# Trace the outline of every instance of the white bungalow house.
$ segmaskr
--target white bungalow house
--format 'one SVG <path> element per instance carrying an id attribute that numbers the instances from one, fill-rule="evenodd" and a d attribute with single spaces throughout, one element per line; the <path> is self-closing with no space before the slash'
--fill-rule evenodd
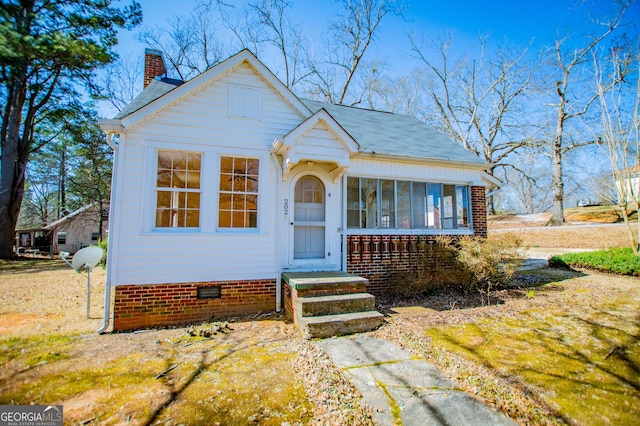
<path id="1" fill-rule="evenodd" d="M 485 188 L 499 183 L 485 172 L 488 164 L 412 116 L 328 104 L 298 98 L 246 49 L 187 82 L 167 78 L 160 52 L 146 50 L 146 89 L 114 119 L 100 121 L 115 152 L 112 190 L 107 289 L 115 287 L 113 329 L 122 330 L 250 313 L 284 309 L 295 317 L 297 298 L 329 294 L 329 276 L 343 281 L 337 293 L 384 293 L 386 269 L 406 265 L 417 242 L 443 235 L 486 235 Z"/>

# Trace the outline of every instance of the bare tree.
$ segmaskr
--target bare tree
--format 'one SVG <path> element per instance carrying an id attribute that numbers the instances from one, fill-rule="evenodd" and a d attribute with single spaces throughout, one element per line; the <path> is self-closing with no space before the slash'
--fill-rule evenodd
<path id="1" fill-rule="evenodd" d="M 311 93 L 331 103 L 356 105 L 361 102 L 366 89 L 352 90 L 353 83 L 366 52 L 374 41 L 384 19 L 390 15 L 401 16 L 405 7 L 399 0 L 341 0 L 342 8 L 338 19 L 331 24 L 329 30 L 330 35 L 326 47 L 326 58 L 322 60 L 312 60 L 309 67 L 314 76 Z M 347 102 L 348 96 L 352 101 Z M 356 91 L 360 93 L 351 94 Z"/>
<path id="2" fill-rule="evenodd" d="M 223 25 L 217 19 L 216 11 L 221 7 L 229 7 L 219 2 L 200 1 L 188 16 L 176 15 L 169 19 L 166 27 L 145 27 L 136 35 L 136 39 L 147 46 L 162 52 L 168 66 L 179 79 L 187 80 L 205 71 L 220 62 L 228 53 L 228 49 L 224 49 L 219 40 L 218 29 Z"/>
<path id="3" fill-rule="evenodd" d="M 248 28 L 258 28 L 253 31 L 247 31 L 255 46 L 266 44 L 276 49 L 281 60 L 281 66 L 284 70 L 281 77 L 287 87 L 293 89 L 296 84 L 310 75 L 310 71 L 304 67 L 306 56 L 305 47 L 307 43 L 301 30 L 296 27 L 286 15 L 287 10 L 291 9 L 291 3 L 286 0 L 259 0 L 249 3 L 247 16 L 252 16 L 257 25 L 253 26 L 250 19 Z"/>
<path id="4" fill-rule="evenodd" d="M 423 74 L 417 70 L 412 71 L 409 75 L 402 77 L 394 78 L 389 76 L 386 72 L 386 63 L 378 62 L 367 68 L 363 73 L 363 85 L 365 88 L 363 99 L 366 107 L 373 109 L 379 109 L 395 113 L 404 114 L 409 114 L 418 116 L 424 112 L 422 106 L 422 94 L 426 81 Z"/>
<path id="5" fill-rule="evenodd" d="M 511 159 L 510 163 L 503 168 L 504 174 L 501 178 L 507 185 L 507 190 L 512 191 L 518 202 L 518 211 L 526 213 L 534 213 L 551 207 L 550 187 L 550 179 L 548 175 L 548 163 L 545 161 L 541 161 L 539 154 L 533 147 L 526 147 L 516 153 Z"/>
<path id="6" fill-rule="evenodd" d="M 601 115 L 601 140 L 610 160 L 616 195 L 623 214 L 623 218 L 627 228 L 631 246 L 635 254 L 639 255 L 640 229 L 640 216 L 637 225 L 637 229 L 633 230 L 628 218 L 634 210 L 638 210 L 640 198 L 640 164 L 639 160 L 640 146 L 640 50 L 637 45 L 633 50 L 615 44 L 608 54 L 609 62 L 605 63 L 594 54 L 594 64 L 597 93 Z M 613 85 L 614 89 L 608 89 Z"/>
<path id="7" fill-rule="evenodd" d="M 116 61 L 108 66 L 102 80 L 102 85 L 104 88 L 103 96 L 117 111 L 121 111 L 125 107 L 133 100 L 142 87 L 142 70 L 144 66 L 142 58 L 133 58 L 129 56 L 124 58 L 120 58 Z"/>
<path id="8" fill-rule="evenodd" d="M 447 135 L 490 164 L 489 173 L 495 175 L 496 169 L 508 166 L 508 157 L 530 143 L 530 134 L 523 112 L 523 103 L 530 89 L 535 66 L 524 61 L 528 48 L 517 51 L 502 46 L 491 59 L 486 56 L 486 39 L 480 38 L 480 57 L 476 60 L 465 58 L 453 62 L 450 57 L 451 37 L 436 43 L 437 59 L 430 59 L 430 52 L 411 38 L 413 55 L 424 64 L 425 70 L 431 78 L 430 84 L 425 88 L 427 97 L 434 111 L 432 123 L 443 130 Z M 495 214 L 494 199 L 490 194 L 487 198 L 488 214 Z"/>
<path id="9" fill-rule="evenodd" d="M 568 151 L 591 144 L 596 143 L 593 139 L 579 141 L 573 138 L 565 144 L 567 124 L 570 120 L 585 116 L 598 97 L 595 91 L 590 94 L 584 93 L 585 87 L 578 79 L 578 75 L 584 67 L 589 65 L 589 55 L 608 37 L 621 25 L 624 14 L 629 4 L 627 1 L 620 3 L 620 9 L 614 18 L 606 22 L 598 22 L 604 29 L 584 45 L 576 49 L 564 49 L 568 41 L 567 37 L 556 40 L 554 47 L 550 53 L 553 57 L 554 67 L 557 73 L 558 77 L 554 84 L 553 96 L 555 100 L 552 105 L 555 110 L 555 130 L 553 138 L 550 142 L 549 151 L 553 161 L 553 175 L 552 184 L 554 192 L 552 214 L 549 225 L 555 226 L 564 224 L 564 198 L 563 157 Z M 609 90 L 611 86 L 605 89 Z"/>

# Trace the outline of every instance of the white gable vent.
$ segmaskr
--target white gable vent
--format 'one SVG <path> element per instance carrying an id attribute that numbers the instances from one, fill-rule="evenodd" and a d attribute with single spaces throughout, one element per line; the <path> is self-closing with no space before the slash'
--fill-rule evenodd
<path id="1" fill-rule="evenodd" d="M 228 108 L 229 116 L 232 117 L 259 120 L 261 119 L 261 93 L 259 88 L 237 85 L 229 85 L 229 99 Z"/>

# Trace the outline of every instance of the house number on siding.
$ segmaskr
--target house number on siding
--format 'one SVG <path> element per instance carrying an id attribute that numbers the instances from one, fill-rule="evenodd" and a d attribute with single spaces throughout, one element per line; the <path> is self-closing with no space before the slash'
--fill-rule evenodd
<path id="1" fill-rule="evenodd" d="M 284 199 L 284 214 L 286 217 L 289 213 L 289 201 L 288 199 Z"/>

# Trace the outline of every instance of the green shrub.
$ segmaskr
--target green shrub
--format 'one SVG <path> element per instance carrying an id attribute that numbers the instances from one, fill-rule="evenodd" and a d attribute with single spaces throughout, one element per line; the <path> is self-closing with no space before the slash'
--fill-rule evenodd
<path id="1" fill-rule="evenodd" d="M 549 261 L 550 266 L 557 267 L 579 267 L 614 273 L 623 275 L 640 276 L 640 256 L 635 256 L 631 248 L 612 248 L 592 252 L 570 253 L 552 257 Z"/>
<path id="2" fill-rule="evenodd" d="M 107 254 L 108 241 L 108 237 L 104 237 L 106 238 L 100 239 L 99 238 L 98 242 L 97 246 L 103 249 L 104 252 L 102 257 L 99 263 L 98 264 L 103 267 L 101 268 L 106 268 Z"/>

